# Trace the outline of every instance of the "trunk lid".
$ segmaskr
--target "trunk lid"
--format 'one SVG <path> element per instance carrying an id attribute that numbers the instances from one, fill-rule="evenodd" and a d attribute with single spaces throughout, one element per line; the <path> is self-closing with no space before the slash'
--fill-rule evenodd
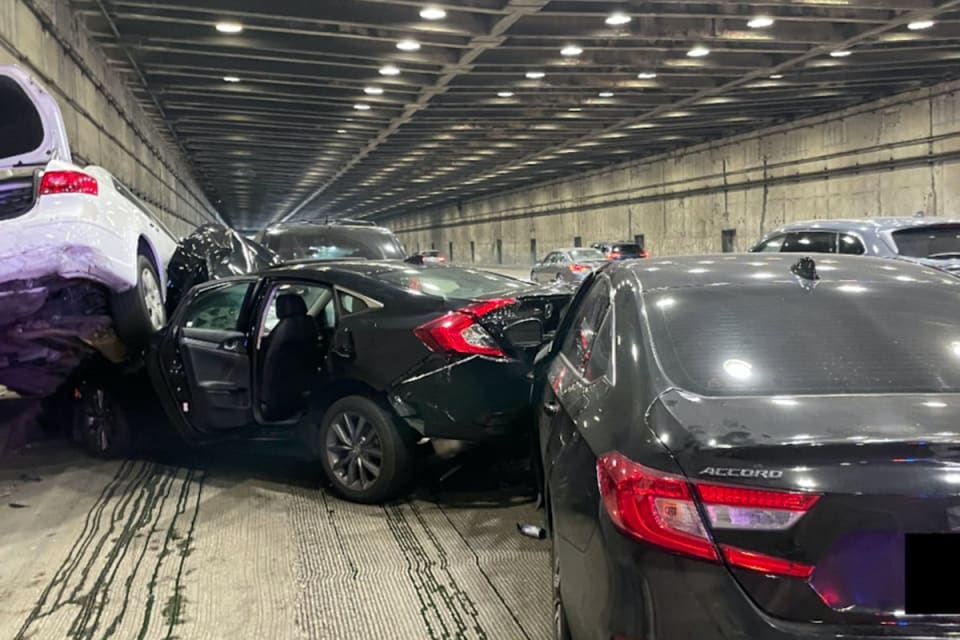
<path id="1" fill-rule="evenodd" d="M 758 530 L 710 525 L 715 542 L 813 566 L 811 578 L 776 577 L 744 569 L 732 568 L 733 575 L 756 604 L 773 616 L 791 620 L 843 624 L 875 624 L 879 621 L 912 619 L 905 612 L 905 542 L 907 534 L 960 532 L 960 394 L 705 398 L 671 390 L 661 395 L 650 415 L 651 425 L 673 453 L 684 473 L 694 482 L 815 493 L 821 498 L 796 522 L 784 530 Z M 937 622 L 960 622 L 960 616 L 936 619 Z M 931 621 L 924 616 L 915 616 L 918 622 Z"/>
<path id="2" fill-rule="evenodd" d="M 532 362 L 532 358 L 541 346 L 552 339 L 564 310 L 572 297 L 573 291 L 566 287 L 550 285 L 532 285 L 528 288 L 505 296 L 516 300 L 515 304 L 505 306 L 477 318 L 478 323 L 491 335 L 496 342 L 525 360 Z M 457 302 L 452 305 L 454 309 L 463 306 L 463 302 Z M 472 301 L 481 303 L 490 298 Z"/>
<path id="3" fill-rule="evenodd" d="M 54 158 L 71 163 L 70 149 L 65 128 L 60 110 L 54 98 L 21 68 L 15 65 L 0 65 L 0 169 L 44 165 Z"/>

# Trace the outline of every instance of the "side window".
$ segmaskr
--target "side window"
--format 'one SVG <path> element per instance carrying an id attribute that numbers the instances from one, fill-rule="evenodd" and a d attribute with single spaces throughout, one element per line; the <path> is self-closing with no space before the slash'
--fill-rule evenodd
<path id="1" fill-rule="evenodd" d="M 843 254 L 861 255 L 865 253 L 866 251 L 864 246 L 860 239 L 850 234 L 840 234 L 839 239 L 839 252 Z"/>
<path id="2" fill-rule="evenodd" d="M 781 234 L 773 237 L 763 243 L 753 251 L 760 252 L 779 252 L 784 242 L 785 236 Z"/>
<path id="3" fill-rule="evenodd" d="M 567 255 L 568 254 L 562 253 L 558 253 L 556 256 L 555 263 L 558 264 L 563 264 L 569 262 Z"/>
<path id="4" fill-rule="evenodd" d="M 545 264 L 552 264 L 556 262 L 558 255 L 556 252 L 552 252 L 546 256 L 543 262 Z"/>
<path id="5" fill-rule="evenodd" d="M 609 307 L 596 334 L 590 355 L 587 360 L 583 375 L 585 379 L 592 382 L 601 378 L 609 373 L 612 358 L 613 346 L 613 321 L 614 313 L 613 308 Z"/>
<path id="6" fill-rule="evenodd" d="M 365 299 L 344 291 L 338 291 L 341 311 L 346 316 L 368 310 L 372 308 L 376 308 L 375 304 L 368 303 Z"/>
<path id="7" fill-rule="evenodd" d="M 250 282 L 243 282 L 229 285 L 205 292 L 192 302 L 186 312 L 183 321 L 183 327 L 225 331 L 236 331 L 240 329 L 238 325 L 244 302 L 251 286 Z"/>
<path id="8" fill-rule="evenodd" d="M 330 288 L 323 285 L 308 285 L 297 283 L 276 284 L 271 292 L 264 310 L 264 317 L 261 332 L 261 337 L 269 335 L 279 322 L 276 309 L 276 300 L 280 295 L 291 294 L 299 295 L 304 301 L 309 315 L 315 319 L 319 328 L 333 327 L 335 323 L 335 312 Z"/>
<path id="9" fill-rule="evenodd" d="M 610 308 L 610 286 L 606 279 L 598 281 L 587 295 L 570 326 L 560 351 L 579 374 L 591 380 L 596 378 L 588 377 L 597 373 L 596 369 L 587 370 L 591 362 L 599 333 Z M 609 344 L 600 349 L 607 353 L 606 357 L 609 361 Z M 607 371 L 605 367 L 598 372 L 600 376 Z M 608 326 L 608 331 L 613 329 Z"/>
<path id="10" fill-rule="evenodd" d="M 797 232 L 787 234 L 782 247 L 780 251 L 787 252 L 824 253 L 836 253 L 837 239 L 837 234 L 833 232 L 811 231 Z"/>

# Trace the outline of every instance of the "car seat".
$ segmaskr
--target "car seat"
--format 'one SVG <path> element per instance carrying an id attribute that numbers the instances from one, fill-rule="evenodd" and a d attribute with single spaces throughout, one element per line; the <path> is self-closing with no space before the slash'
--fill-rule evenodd
<path id="1" fill-rule="evenodd" d="M 301 296 L 294 294 L 283 294 L 276 298 L 276 311 L 279 322 L 271 332 L 270 339 L 265 351 L 260 387 L 261 411 L 267 420 L 278 421 L 290 418 L 306 408 L 306 398 L 317 376 L 319 363 L 319 334 L 316 323 L 308 314 L 306 304 Z"/>

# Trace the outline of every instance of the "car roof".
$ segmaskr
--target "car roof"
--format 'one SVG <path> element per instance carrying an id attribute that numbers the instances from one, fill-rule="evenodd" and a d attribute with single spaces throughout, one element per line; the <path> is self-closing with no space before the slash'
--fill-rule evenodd
<path id="1" fill-rule="evenodd" d="M 882 217 L 838 219 L 819 219 L 796 222 L 781 226 L 773 233 L 807 230 L 841 231 L 856 230 L 865 231 L 871 229 L 877 231 L 902 229 L 944 224 L 960 224 L 960 219 L 937 217 L 913 216 L 909 217 Z"/>
<path id="2" fill-rule="evenodd" d="M 799 286 L 800 278 L 791 272 L 791 267 L 807 256 L 813 260 L 819 277 L 817 284 L 828 282 L 858 283 L 899 281 L 904 282 L 942 282 L 960 286 L 959 279 L 940 270 L 905 261 L 861 256 L 827 254 L 779 253 L 769 254 L 747 253 L 691 256 L 615 262 L 604 270 L 615 278 L 624 273 L 635 276 L 644 292 L 687 287 L 738 287 L 768 285 Z"/>

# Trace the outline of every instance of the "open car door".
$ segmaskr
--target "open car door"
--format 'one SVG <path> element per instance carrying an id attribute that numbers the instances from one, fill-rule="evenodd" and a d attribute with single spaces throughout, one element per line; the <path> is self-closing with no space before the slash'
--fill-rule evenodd
<path id="1" fill-rule="evenodd" d="M 171 324 L 163 334 L 151 360 L 151 373 L 157 386 L 170 400 L 166 405 L 175 422 L 184 422 L 188 432 L 181 434 L 190 439 L 254 425 L 251 359 L 251 346 L 248 337 L 256 279 L 250 278 L 219 282 L 192 292 L 173 318 Z"/>

